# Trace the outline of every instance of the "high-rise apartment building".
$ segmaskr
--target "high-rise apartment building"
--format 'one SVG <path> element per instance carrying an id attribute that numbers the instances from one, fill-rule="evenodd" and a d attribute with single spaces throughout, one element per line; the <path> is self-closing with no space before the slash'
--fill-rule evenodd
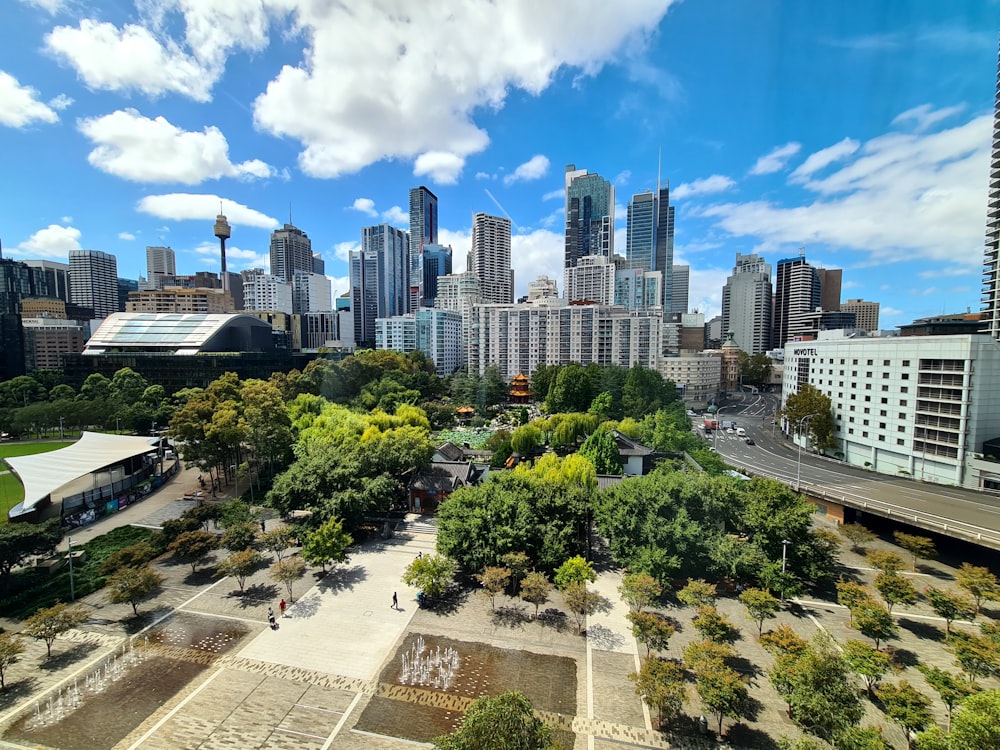
<path id="1" fill-rule="evenodd" d="M 1000 61 L 998 61 L 997 83 L 995 101 L 992 148 L 984 257 L 981 319 L 983 326 L 983 331 L 1000 340 Z"/>
<path id="2" fill-rule="evenodd" d="M 741 350 L 751 355 L 765 352 L 771 348 L 772 306 L 771 266 L 755 254 L 743 255 L 737 252 L 735 265 L 723 288 L 722 303 L 722 336 L 728 336 L 731 332 L 733 340 Z"/>
<path id="3" fill-rule="evenodd" d="M 528 282 L 528 287 L 527 302 L 534 302 L 543 299 L 558 298 L 558 289 L 556 279 L 551 279 L 544 275 L 538 277 L 533 281 Z"/>
<path id="4" fill-rule="evenodd" d="M 222 314 L 234 312 L 230 293 L 218 288 L 168 286 L 163 289 L 140 290 L 131 293 L 126 304 L 126 312 L 163 313 L 173 313 Z"/>
<path id="5" fill-rule="evenodd" d="M 615 279 L 616 269 L 614 264 L 607 256 L 591 255 L 579 259 L 576 266 L 565 268 L 565 288 L 567 301 L 580 302 L 584 301 L 595 304 L 608 305 L 614 303 L 615 293 Z"/>
<path id="6" fill-rule="evenodd" d="M 146 246 L 147 278 L 151 288 L 158 289 L 163 287 L 157 280 L 165 276 L 176 276 L 175 252 L 169 247 L 155 246 Z"/>
<path id="7" fill-rule="evenodd" d="M 70 301 L 75 304 L 94 309 L 95 318 L 104 318 L 119 311 L 119 300 L 116 256 L 96 250 L 69 250 Z"/>
<path id="8" fill-rule="evenodd" d="M 452 273 L 453 252 L 450 246 L 446 247 L 435 243 L 425 243 L 421 251 L 422 255 L 422 272 L 423 276 L 422 299 L 422 306 L 429 307 L 435 306 L 435 299 L 438 293 L 438 278 Z M 411 253 L 412 251 L 412 238 L 411 234 Z"/>
<path id="9" fill-rule="evenodd" d="M 247 311 L 252 312 L 266 311 L 283 313 L 288 315 L 292 315 L 292 288 L 291 284 L 276 276 L 266 273 L 262 268 L 253 268 L 241 272 L 244 302 Z"/>
<path id="10" fill-rule="evenodd" d="M 379 258 L 377 253 L 364 250 L 350 251 L 349 260 L 350 290 L 354 340 L 358 348 L 374 348 L 375 342 L 376 320 L 379 316 L 378 311 L 379 296 L 378 292 L 379 274 Z"/>
<path id="11" fill-rule="evenodd" d="M 577 170 L 573 164 L 566 166 L 565 179 L 566 201 L 566 215 L 564 269 L 575 267 L 581 258 L 591 255 L 600 255 L 610 258 L 614 255 L 614 216 L 615 190 L 612 184 L 596 174 L 590 174 L 585 170 Z"/>
<path id="12" fill-rule="evenodd" d="M 44 274 L 47 291 L 46 296 L 54 297 L 66 302 L 70 302 L 69 291 L 69 264 L 47 260 L 24 260 L 25 265 L 38 269 Z"/>
<path id="13" fill-rule="evenodd" d="M 669 187 L 659 185 L 656 192 L 648 191 L 633 195 L 628 207 L 626 234 L 626 261 L 630 268 L 660 272 L 662 277 L 661 298 L 660 304 L 665 312 L 686 312 L 686 290 L 683 310 L 674 309 L 673 280 L 674 211 L 669 201 Z"/>
<path id="14" fill-rule="evenodd" d="M 841 312 L 855 313 L 855 326 L 870 333 L 879 330 L 879 321 L 880 303 L 858 299 L 850 299 L 841 303 L 839 308 Z"/>
<path id="15" fill-rule="evenodd" d="M 511 266 L 511 221 L 507 218 L 494 216 L 484 213 L 476 213 L 473 217 L 472 240 L 472 249 L 470 253 L 468 267 L 478 278 L 483 301 L 487 303 L 505 304 L 513 302 L 514 275 Z"/>
<path id="16" fill-rule="evenodd" d="M 772 346 L 782 348 L 789 337 L 789 328 L 792 318 L 798 314 L 812 312 L 821 305 L 821 287 L 819 275 L 816 269 L 807 263 L 803 253 L 796 257 L 779 260 L 777 264 L 775 288 L 773 302 Z"/>
<path id="17" fill-rule="evenodd" d="M 313 269 L 313 255 L 311 247 L 311 241 L 305 232 L 291 224 L 284 224 L 282 228 L 271 233 L 270 246 L 270 267 L 271 275 L 281 279 L 286 282 L 290 282 L 296 271 L 312 273 Z"/>
<path id="18" fill-rule="evenodd" d="M 673 265 L 671 268 L 671 312 L 684 314 L 689 311 L 690 266 L 686 265 Z"/>
<path id="19" fill-rule="evenodd" d="M 424 269 L 425 249 L 426 245 L 438 245 L 438 200 L 436 195 L 424 186 L 410 189 L 409 196 L 410 267 L 410 309 L 415 309 L 422 305 L 433 305 L 427 299 L 433 299 L 433 295 L 428 295 L 425 289 L 427 274 Z"/>
<path id="20" fill-rule="evenodd" d="M 614 304 L 623 306 L 628 310 L 657 310 L 662 312 L 662 275 L 660 271 L 651 271 L 639 268 L 616 269 L 614 283 Z"/>
<path id="21" fill-rule="evenodd" d="M 293 314 L 301 315 L 307 312 L 326 311 L 332 310 L 332 293 L 330 280 L 324 275 L 300 272 L 296 272 L 292 279 L 292 308 Z"/>
<path id="22" fill-rule="evenodd" d="M 376 319 L 376 349 L 408 353 L 418 349 L 434 361 L 436 373 L 443 377 L 452 374 L 465 364 L 462 358 L 462 319 L 459 313 L 449 310 L 430 308 L 422 308 L 406 315 Z"/>

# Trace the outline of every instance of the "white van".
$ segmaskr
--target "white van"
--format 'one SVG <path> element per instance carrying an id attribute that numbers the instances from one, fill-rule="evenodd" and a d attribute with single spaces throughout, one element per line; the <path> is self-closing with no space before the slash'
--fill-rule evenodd
<path id="1" fill-rule="evenodd" d="M 736 433 L 738 437 L 744 437 L 746 436 L 746 432 L 745 428 L 741 427 L 739 427 Z"/>

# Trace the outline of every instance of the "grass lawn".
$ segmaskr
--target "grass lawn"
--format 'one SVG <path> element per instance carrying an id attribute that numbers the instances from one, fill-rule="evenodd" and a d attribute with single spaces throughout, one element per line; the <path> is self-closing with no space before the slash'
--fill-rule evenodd
<path id="1" fill-rule="evenodd" d="M 20 482 L 14 474 L 9 473 L 0 474 L 0 524 L 7 523 L 7 512 L 15 505 L 23 501 L 23 488 Z M 72 445 L 73 441 L 55 441 L 53 442 L 7 443 L 0 445 L 0 459 L 48 452 Z M 7 471 L 9 467 L 0 460 L 0 471 Z"/>

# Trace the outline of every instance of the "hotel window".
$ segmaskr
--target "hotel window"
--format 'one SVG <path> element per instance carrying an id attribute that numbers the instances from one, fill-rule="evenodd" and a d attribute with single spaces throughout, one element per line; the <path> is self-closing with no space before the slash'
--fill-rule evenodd
<path id="1" fill-rule="evenodd" d="M 896 444 L 901 446 L 905 444 L 905 443 L 904 439 L 897 439 L 896 442 Z"/>
<path id="2" fill-rule="evenodd" d="M 883 366 L 890 366 L 890 360 L 883 360 Z"/>
<path id="3" fill-rule="evenodd" d="M 886 404 L 888 403 L 888 399 L 884 397 L 880 399 L 882 404 Z"/>
<path id="4" fill-rule="evenodd" d="M 870 359 L 866 361 L 868 366 L 872 366 L 873 364 L 873 360 Z"/>
<path id="5" fill-rule="evenodd" d="M 897 429 L 898 432 L 905 432 L 905 427 L 903 426 L 899 426 Z"/>
<path id="6" fill-rule="evenodd" d="M 908 393 L 908 386 L 904 386 L 900 387 L 900 392 L 903 393 Z"/>
<path id="7" fill-rule="evenodd" d="M 905 367 L 909 367 L 910 365 L 910 361 L 908 360 L 903 360 L 902 362 L 902 366 Z"/>
<path id="8" fill-rule="evenodd" d="M 848 431 L 849 434 L 854 434 L 854 430 L 853 428 L 849 428 Z"/>
<path id="9" fill-rule="evenodd" d="M 903 373 L 900 377 L 904 380 L 908 380 L 909 378 L 909 374 L 907 373 Z"/>
<path id="10" fill-rule="evenodd" d="M 886 427 L 886 423 L 882 422 L 880 422 L 879 425 L 880 429 L 885 429 Z"/>
<path id="11" fill-rule="evenodd" d="M 868 432 L 863 430 L 862 435 L 863 438 L 867 438 L 868 436 Z"/>
<path id="12" fill-rule="evenodd" d="M 882 378 L 884 379 L 888 379 L 889 377 L 889 373 L 887 372 L 883 372 L 882 374 Z"/>
<path id="13" fill-rule="evenodd" d="M 906 419 L 906 414 L 901 412 L 901 413 L 898 414 L 898 418 L 901 419 Z"/>

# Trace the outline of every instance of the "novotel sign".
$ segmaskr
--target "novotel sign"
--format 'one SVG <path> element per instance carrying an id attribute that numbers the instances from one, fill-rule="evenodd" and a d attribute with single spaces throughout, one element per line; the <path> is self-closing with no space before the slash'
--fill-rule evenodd
<path id="1" fill-rule="evenodd" d="M 814 348 L 804 348 L 800 349 L 796 349 L 794 354 L 798 357 L 813 357 L 817 356 L 817 350 Z"/>

